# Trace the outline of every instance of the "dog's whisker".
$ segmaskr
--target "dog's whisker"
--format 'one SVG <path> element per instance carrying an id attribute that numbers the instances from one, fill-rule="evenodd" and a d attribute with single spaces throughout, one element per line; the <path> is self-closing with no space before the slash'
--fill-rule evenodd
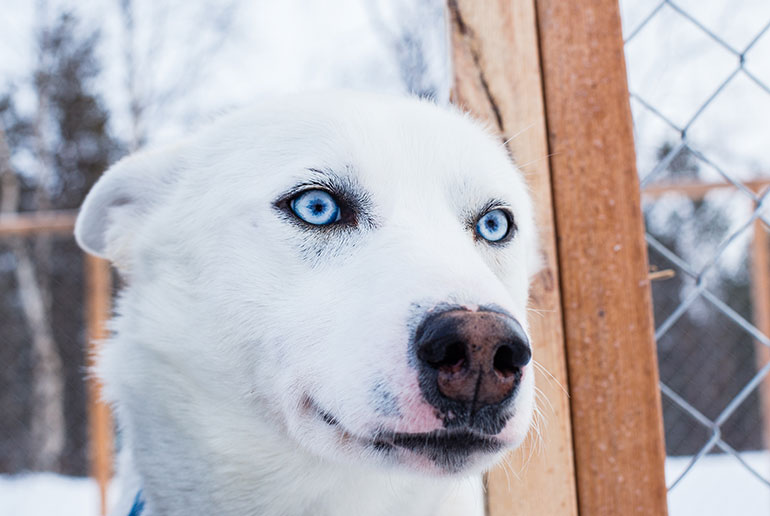
<path id="1" fill-rule="evenodd" d="M 527 311 L 542 318 L 544 318 L 546 314 L 553 313 L 555 312 L 555 310 L 543 309 L 539 309 L 531 307 L 527 307 Z"/>
<path id="2" fill-rule="evenodd" d="M 507 458 L 507 464 L 508 468 L 507 468 L 517 481 L 521 481 L 521 476 L 522 470 L 517 468 L 510 462 L 511 458 Z M 513 455 L 521 455 L 521 449 L 517 449 L 514 453 L 510 454 L 510 457 L 513 457 Z"/>
<path id="3" fill-rule="evenodd" d="M 520 169 L 524 169 L 528 166 L 550 158 L 558 154 L 559 153 L 550 153 L 546 155 L 536 158 L 527 162 L 523 164 L 517 164 L 517 165 Z"/>
<path id="4" fill-rule="evenodd" d="M 557 310 L 547 309 L 539 309 L 531 307 L 527 307 L 527 311 L 539 314 L 555 313 L 556 311 Z"/>
<path id="5" fill-rule="evenodd" d="M 545 441 L 542 432 L 543 427 L 547 426 L 547 421 L 545 417 L 539 409 L 536 415 L 537 423 L 537 434 L 538 438 L 537 443 L 538 449 L 538 453 L 543 453 L 545 449 L 544 447 Z"/>
<path id="6" fill-rule="evenodd" d="M 549 398 L 545 394 L 539 387 L 535 386 L 535 392 L 536 402 L 541 400 L 547 404 L 552 414 L 555 414 L 555 410 Z M 540 406 L 536 404 L 536 409 L 538 413 L 542 413 L 540 410 Z"/>
<path id="7" fill-rule="evenodd" d="M 510 137 L 504 141 L 502 145 L 506 146 L 512 141 L 519 136 L 523 134 L 533 128 L 535 124 L 535 122 L 533 122 L 518 131 Z"/>
<path id="8" fill-rule="evenodd" d="M 545 374 L 548 379 L 552 381 L 569 397 L 569 392 L 548 369 L 539 362 L 533 358 L 532 362 L 535 367 L 544 374 Z"/>
<path id="9" fill-rule="evenodd" d="M 512 488 L 511 480 L 512 466 L 510 460 L 510 456 L 513 454 L 506 454 L 503 458 L 501 464 L 501 468 L 505 475 L 507 488 L 510 491 Z"/>
<path id="10" fill-rule="evenodd" d="M 542 441 L 542 437 L 539 424 L 539 420 L 535 419 L 535 427 L 534 425 L 535 433 L 532 439 L 536 440 L 526 447 L 530 450 L 524 465 L 524 471 L 526 471 L 533 457 L 538 449 L 538 443 Z"/>

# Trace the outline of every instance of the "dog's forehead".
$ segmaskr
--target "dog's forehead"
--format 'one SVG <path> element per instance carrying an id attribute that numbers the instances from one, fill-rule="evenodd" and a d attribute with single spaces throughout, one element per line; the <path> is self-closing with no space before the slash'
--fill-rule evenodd
<path id="1" fill-rule="evenodd" d="M 379 118 L 353 119 L 346 128 L 349 132 L 341 138 L 351 143 L 352 161 L 362 169 L 356 172 L 367 182 L 381 184 L 395 190 L 402 188 L 425 190 L 434 190 L 442 185 L 450 192 L 455 191 L 466 194 L 491 195 L 485 189 L 498 187 L 500 182 L 507 183 L 506 177 L 512 170 L 512 166 L 504 149 L 474 122 L 459 113 L 447 112 L 432 106 L 419 106 L 427 109 L 414 109 L 404 106 L 402 111 L 381 113 Z"/>
<path id="2" fill-rule="evenodd" d="M 397 192 L 442 188 L 480 197 L 492 196 L 501 189 L 514 190 L 521 185 L 512 172 L 514 168 L 501 142 L 488 135 L 479 124 L 455 109 L 441 108 L 429 102 L 362 94 L 347 94 L 334 96 L 304 96 L 292 100 L 258 105 L 217 130 L 224 141 L 213 149 L 213 153 L 221 152 L 221 160 L 233 161 L 233 155 L 241 156 L 237 164 L 224 168 L 234 175 L 247 175 L 254 179 L 267 179 L 279 189 L 302 180 L 310 170 L 328 170 L 337 175 L 353 175 L 364 186 L 380 191 Z M 235 141 L 228 135 L 237 135 Z"/>

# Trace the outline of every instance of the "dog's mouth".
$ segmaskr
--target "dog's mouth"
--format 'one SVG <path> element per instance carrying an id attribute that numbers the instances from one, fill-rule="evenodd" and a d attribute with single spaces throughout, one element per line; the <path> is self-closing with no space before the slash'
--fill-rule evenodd
<path id="1" fill-rule="evenodd" d="M 307 398 L 307 406 L 313 410 L 317 418 L 340 433 L 341 437 L 347 442 L 354 441 L 371 450 L 383 455 L 393 455 L 399 452 L 407 452 L 428 460 L 440 469 L 449 472 L 458 472 L 466 467 L 471 457 L 475 455 L 490 455 L 499 452 L 505 448 L 505 443 L 498 438 L 466 428 L 443 429 L 425 433 L 412 433 L 380 431 L 369 437 L 358 436 L 348 431 L 340 424 L 339 419 L 329 412 L 322 409 L 314 400 Z"/>
<path id="2" fill-rule="evenodd" d="M 380 434 L 371 441 L 374 448 L 385 453 L 391 453 L 400 449 L 428 459 L 438 467 L 448 472 L 458 472 L 465 468 L 471 457 L 478 454 L 487 455 L 499 452 L 503 447 L 503 442 L 493 437 L 479 435 L 474 432 L 466 430 L 440 430 L 428 433 L 402 433 Z"/>

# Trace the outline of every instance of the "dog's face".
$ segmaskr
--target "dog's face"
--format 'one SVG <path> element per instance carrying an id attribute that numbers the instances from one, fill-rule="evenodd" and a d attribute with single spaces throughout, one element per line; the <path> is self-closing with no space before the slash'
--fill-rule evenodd
<path id="1" fill-rule="evenodd" d="M 267 104 L 225 119 L 176 149 L 128 157 L 105 174 L 86 200 L 75 231 L 83 248 L 111 259 L 129 279 L 121 309 L 140 342 L 213 399 L 239 407 L 241 432 L 252 421 L 267 421 L 310 452 L 333 460 L 395 466 L 442 475 L 485 467 L 524 438 L 532 417 L 534 385 L 526 323 L 529 278 L 537 268 L 537 246 L 531 206 L 523 180 L 501 145 L 465 116 L 417 101 L 348 94 L 294 98 Z"/>

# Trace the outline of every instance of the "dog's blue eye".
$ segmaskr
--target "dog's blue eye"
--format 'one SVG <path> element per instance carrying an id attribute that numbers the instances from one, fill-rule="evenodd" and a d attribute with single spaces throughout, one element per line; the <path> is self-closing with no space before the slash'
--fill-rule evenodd
<path id="1" fill-rule="evenodd" d="M 313 225 L 327 225 L 340 220 L 340 209 L 336 201 L 328 192 L 321 190 L 309 190 L 301 194 L 291 201 L 290 206 L 292 211 L 297 217 L 306 222 Z"/>
<path id="2" fill-rule="evenodd" d="M 488 241 L 495 242 L 502 240 L 509 232 L 509 228 L 510 224 L 509 219 L 505 212 L 501 209 L 495 209 L 488 212 L 479 219 L 476 225 L 476 231 L 479 236 Z"/>

